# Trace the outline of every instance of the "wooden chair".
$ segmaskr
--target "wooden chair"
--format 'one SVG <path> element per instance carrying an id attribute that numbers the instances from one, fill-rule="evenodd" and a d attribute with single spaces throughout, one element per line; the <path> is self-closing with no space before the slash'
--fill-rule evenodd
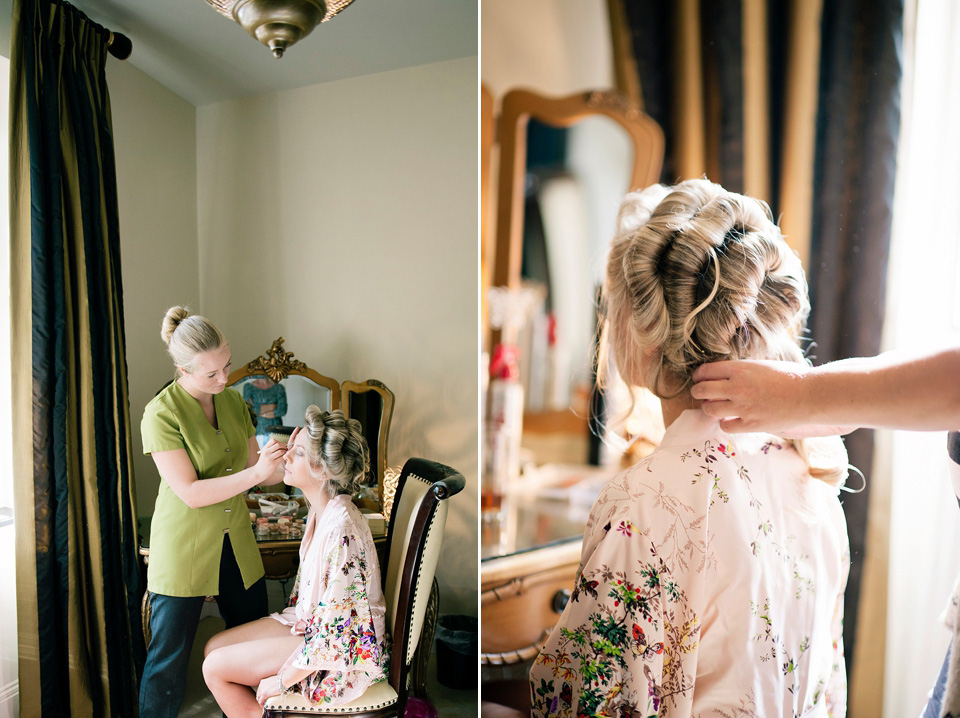
<path id="1" fill-rule="evenodd" d="M 465 480 L 461 474 L 448 466 L 427 460 L 412 458 L 406 462 L 399 480 L 395 502 L 388 530 L 386 550 L 387 560 L 383 573 L 387 625 L 392 628 L 392 642 L 388 680 L 375 684 L 359 698 L 340 706 L 313 706 L 301 694 L 277 695 L 266 702 L 264 718 L 278 718 L 282 716 L 347 715 L 359 718 L 380 718 L 403 715 L 411 679 L 411 671 L 424 623 L 440 550 L 449 498 L 464 489 Z"/>

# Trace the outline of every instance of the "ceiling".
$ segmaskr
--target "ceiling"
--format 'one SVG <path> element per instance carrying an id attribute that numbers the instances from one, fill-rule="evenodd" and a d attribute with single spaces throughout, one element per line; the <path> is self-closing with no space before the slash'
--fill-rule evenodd
<path id="1" fill-rule="evenodd" d="M 203 0 L 70 0 L 72 4 L 109 29 L 127 35 L 133 43 L 133 53 L 127 61 L 196 106 L 271 91 L 294 88 L 470 56 L 478 55 L 478 0 L 357 0 L 291 47 L 280 60 L 233 21 L 219 14 Z M 14 0 L 0 0 L 3 23 L 9 25 Z"/>

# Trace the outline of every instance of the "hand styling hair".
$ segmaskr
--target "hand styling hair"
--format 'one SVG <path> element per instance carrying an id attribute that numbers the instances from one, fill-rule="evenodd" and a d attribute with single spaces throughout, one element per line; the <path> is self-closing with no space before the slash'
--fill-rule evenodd
<path id="1" fill-rule="evenodd" d="M 627 195 L 619 210 L 618 231 L 610 248 L 603 297 L 604 322 L 598 364 L 602 379 L 611 353 L 621 376 L 629 385 L 644 386 L 661 398 L 676 397 L 691 387 L 693 371 L 704 362 L 732 359 L 775 359 L 808 363 L 798 343 L 810 308 L 801 261 L 786 243 L 765 202 L 727 191 L 719 185 L 700 178 L 670 187 L 659 185 Z M 846 476 L 846 454 L 840 438 L 823 441 L 806 440 L 796 443 L 798 452 L 806 458 L 812 474 L 838 486 Z"/>
<path id="2" fill-rule="evenodd" d="M 191 314 L 187 308 L 180 306 L 170 307 L 164 316 L 161 327 L 161 336 L 168 347 L 168 351 L 176 366 L 190 372 L 193 367 L 193 361 L 198 354 L 219 349 L 228 343 L 220 330 L 208 320 L 202 316 Z"/>
<path id="3" fill-rule="evenodd" d="M 328 478 L 327 489 L 331 497 L 341 493 L 352 494 L 356 492 L 369 469 L 369 449 L 359 421 L 347 418 L 342 410 L 324 411 L 312 404 L 306 411 L 304 430 L 307 432 L 310 464 L 319 472 L 325 470 Z"/>

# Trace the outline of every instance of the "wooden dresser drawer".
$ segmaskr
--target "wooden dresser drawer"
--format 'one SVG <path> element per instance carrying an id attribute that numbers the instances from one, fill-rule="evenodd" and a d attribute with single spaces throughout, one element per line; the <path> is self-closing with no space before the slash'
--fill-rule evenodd
<path id="1" fill-rule="evenodd" d="M 543 641 L 556 623 L 572 591 L 580 557 L 581 540 L 574 540 L 555 545 L 481 562 L 481 612 L 483 629 L 481 633 L 481 662 L 488 665 L 519 663 L 535 657 Z"/>

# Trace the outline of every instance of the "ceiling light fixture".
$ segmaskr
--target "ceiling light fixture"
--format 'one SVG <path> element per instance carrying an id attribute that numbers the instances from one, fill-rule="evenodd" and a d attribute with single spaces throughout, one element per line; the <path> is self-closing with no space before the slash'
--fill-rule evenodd
<path id="1" fill-rule="evenodd" d="M 286 49 L 311 32 L 317 25 L 330 19 L 354 1 L 352 0 L 205 0 L 208 4 L 223 15 L 236 21 L 251 35 L 270 48 L 276 58 L 282 57 Z"/>

